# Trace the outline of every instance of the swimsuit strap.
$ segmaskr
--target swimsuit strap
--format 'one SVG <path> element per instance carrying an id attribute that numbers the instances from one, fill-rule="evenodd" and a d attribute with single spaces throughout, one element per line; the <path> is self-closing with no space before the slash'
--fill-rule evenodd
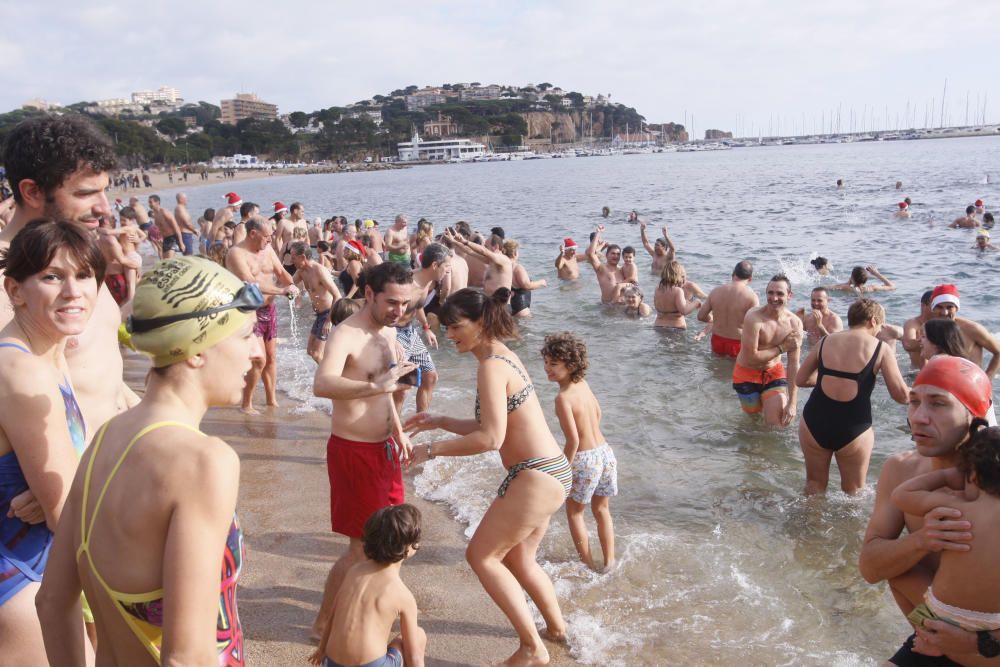
<path id="1" fill-rule="evenodd" d="M 530 383 L 527 377 L 524 373 L 513 361 L 506 357 L 501 355 L 494 354 L 486 357 L 488 359 L 494 358 L 502 360 L 508 364 L 526 383 L 530 384 Z"/>
<path id="2" fill-rule="evenodd" d="M 878 357 L 879 352 L 883 342 L 879 340 L 874 352 L 872 356 L 861 371 L 854 373 L 832 369 L 825 367 L 822 362 L 822 348 L 825 338 L 820 342 L 820 351 L 818 357 L 819 364 L 818 368 L 819 376 L 828 375 L 844 379 L 859 381 L 866 373 L 870 371 Z"/>
<path id="3" fill-rule="evenodd" d="M 6 342 L 8 343 L 0 343 L 0 348 L 13 348 L 21 351 L 27 354 L 32 354 L 30 350 L 23 346 L 17 343 L 12 343 Z"/>

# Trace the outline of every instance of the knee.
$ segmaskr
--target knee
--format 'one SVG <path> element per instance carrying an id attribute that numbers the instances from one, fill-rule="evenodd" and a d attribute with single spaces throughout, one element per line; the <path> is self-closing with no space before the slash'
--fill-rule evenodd
<path id="1" fill-rule="evenodd" d="M 599 505 L 593 504 L 591 509 L 593 516 L 599 520 L 610 520 L 611 517 L 609 508 L 606 502 Z"/>
<path id="2" fill-rule="evenodd" d="M 575 518 L 581 517 L 586 506 L 571 500 L 566 500 L 566 511 L 568 517 Z"/>
<path id="3" fill-rule="evenodd" d="M 421 385 L 422 387 L 426 387 L 428 389 L 433 388 L 436 384 L 438 380 L 438 376 L 437 372 L 432 370 L 422 374 Z"/>

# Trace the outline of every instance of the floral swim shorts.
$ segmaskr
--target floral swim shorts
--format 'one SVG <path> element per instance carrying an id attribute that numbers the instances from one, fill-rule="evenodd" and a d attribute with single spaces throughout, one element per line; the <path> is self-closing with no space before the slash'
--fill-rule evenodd
<path id="1" fill-rule="evenodd" d="M 618 494 L 617 462 L 611 447 L 606 444 L 591 450 L 578 451 L 572 462 L 573 479 L 572 488 L 569 498 L 581 504 L 589 504 L 594 496 L 613 496 Z"/>

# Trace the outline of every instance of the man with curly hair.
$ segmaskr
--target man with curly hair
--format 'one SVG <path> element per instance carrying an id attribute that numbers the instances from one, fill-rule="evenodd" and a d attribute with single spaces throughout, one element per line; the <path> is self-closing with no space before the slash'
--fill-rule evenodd
<path id="1" fill-rule="evenodd" d="M 582 561 L 592 569 L 597 570 L 590 550 L 588 533 L 584 518 L 584 510 L 589 503 L 596 521 L 599 539 L 604 557 L 604 570 L 611 568 L 615 560 L 615 544 L 613 522 L 609 508 L 609 499 L 618 493 L 617 464 L 614 454 L 600 430 L 601 408 L 584 377 L 588 366 L 586 344 L 575 335 L 565 332 L 547 336 L 541 351 L 548 380 L 559 383 L 560 390 L 555 400 L 556 411 L 565 439 L 565 455 L 573 470 L 572 489 L 566 501 L 567 518 L 572 538 Z"/>

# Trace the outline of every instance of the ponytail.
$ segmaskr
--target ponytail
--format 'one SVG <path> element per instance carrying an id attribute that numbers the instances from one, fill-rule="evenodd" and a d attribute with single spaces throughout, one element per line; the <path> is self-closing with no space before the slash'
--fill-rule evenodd
<path id="1" fill-rule="evenodd" d="M 480 290 L 465 288 L 458 291 L 449 297 L 442 308 L 440 318 L 446 327 L 462 319 L 481 323 L 484 335 L 492 340 L 501 340 L 518 338 L 518 328 L 508 305 L 511 295 L 511 290 L 502 286 L 488 297 Z"/>

